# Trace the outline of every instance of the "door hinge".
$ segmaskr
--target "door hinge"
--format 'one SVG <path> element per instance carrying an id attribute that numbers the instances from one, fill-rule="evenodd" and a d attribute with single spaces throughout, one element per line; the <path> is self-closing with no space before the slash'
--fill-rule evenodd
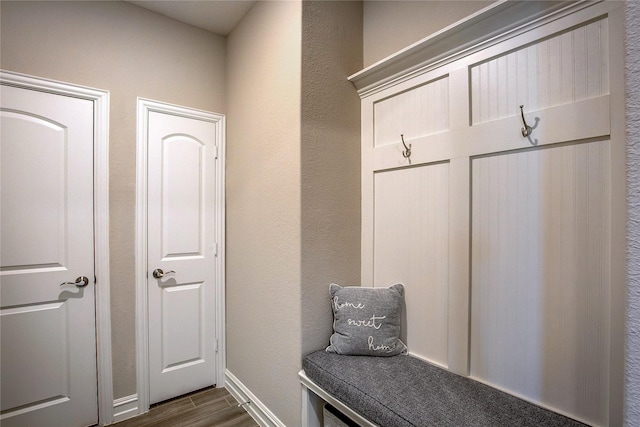
<path id="1" fill-rule="evenodd" d="M 97 285 L 97 276 L 94 275 L 94 285 Z"/>
<path id="2" fill-rule="evenodd" d="M 219 150 L 218 145 L 215 145 L 215 159 L 218 159 L 219 154 Z"/>
<path id="3" fill-rule="evenodd" d="M 216 337 L 215 344 L 215 353 L 218 353 L 219 351 L 219 341 Z"/>
<path id="4" fill-rule="evenodd" d="M 217 257 L 218 255 L 218 245 L 217 241 L 214 245 L 214 256 Z"/>

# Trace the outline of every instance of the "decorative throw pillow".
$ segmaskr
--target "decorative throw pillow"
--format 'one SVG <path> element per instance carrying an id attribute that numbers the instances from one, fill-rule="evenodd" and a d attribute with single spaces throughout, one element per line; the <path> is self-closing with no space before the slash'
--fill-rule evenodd
<path id="1" fill-rule="evenodd" d="M 325 351 L 346 355 L 391 356 L 407 352 L 407 347 L 400 339 L 401 314 L 404 304 L 404 285 L 396 284 L 388 288 L 348 287 L 342 287 L 336 284 L 330 284 L 330 291 L 331 301 L 334 320 L 333 327 L 334 332 L 330 339 L 330 344 Z"/>

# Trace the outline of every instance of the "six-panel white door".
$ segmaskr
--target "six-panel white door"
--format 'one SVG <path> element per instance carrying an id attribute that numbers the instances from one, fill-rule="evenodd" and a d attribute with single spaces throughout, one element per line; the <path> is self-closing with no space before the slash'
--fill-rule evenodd
<path id="1" fill-rule="evenodd" d="M 216 238 L 215 232 L 216 126 L 213 122 L 164 113 L 151 111 L 148 118 L 148 245 L 147 249 L 148 271 L 150 403 L 155 403 L 214 384 L 216 376 L 215 367 L 215 272 Z"/>
<path id="2" fill-rule="evenodd" d="M 3 427 L 52 426 L 77 427 L 95 424 L 98 420 L 97 397 L 94 286 L 93 186 L 93 103 L 88 100 L 3 85 L 1 95 L 1 218 L 1 265 L 0 269 L 1 291 L 0 331 L 1 335 L 1 423 Z"/>

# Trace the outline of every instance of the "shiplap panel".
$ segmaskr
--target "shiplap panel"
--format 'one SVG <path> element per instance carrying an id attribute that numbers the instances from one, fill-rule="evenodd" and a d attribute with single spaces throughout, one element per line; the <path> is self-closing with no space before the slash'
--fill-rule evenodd
<path id="1" fill-rule="evenodd" d="M 387 286 L 400 282 L 404 284 L 407 313 L 407 321 L 403 328 L 406 333 L 406 342 L 411 353 L 443 366 L 448 366 L 448 292 L 449 168 L 449 163 L 440 163 L 379 173 L 375 173 L 374 266 L 374 286 Z"/>
<path id="2" fill-rule="evenodd" d="M 608 414 L 608 327 L 610 282 L 609 252 L 610 226 L 610 141 L 598 141 L 477 158 L 472 161 L 471 317 L 470 376 L 531 400 L 573 415 L 596 425 L 606 425 Z"/>
<path id="3" fill-rule="evenodd" d="M 519 105 L 524 105 L 525 111 L 533 111 L 609 94 L 608 33 L 608 19 L 601 19 L 508 53 L 470 67 L 472 119 L 473 124 L 483 123 L 519 114 Z"/>
<path id="4" fill-rule="evenodd" d="M 449 78 L 446 76 L 436 80 L 374 103 L 374 147 L 401 142 L 401 134 L 404 134 L 405 141 L 444 131 L 449 128 Z"/>

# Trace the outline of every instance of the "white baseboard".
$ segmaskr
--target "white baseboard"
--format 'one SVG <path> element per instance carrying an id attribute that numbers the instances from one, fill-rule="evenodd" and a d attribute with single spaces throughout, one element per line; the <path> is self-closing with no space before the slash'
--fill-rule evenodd
<path id="1" fill-rule="evenodd" d="M 138 400 L 137 394 L 127 396 L 113 400 L 113 423 L 119 422 L 133 417 L 139 415 Z"/>
<path id="2" fill-rule="evenodd" d="M 225 372 L 225 387 L 234 398 L 241 404 L 249 402 L 243 406 L 256 422 L 262 427 L 287 427 L 236 377 L 227 369 Z"/>

